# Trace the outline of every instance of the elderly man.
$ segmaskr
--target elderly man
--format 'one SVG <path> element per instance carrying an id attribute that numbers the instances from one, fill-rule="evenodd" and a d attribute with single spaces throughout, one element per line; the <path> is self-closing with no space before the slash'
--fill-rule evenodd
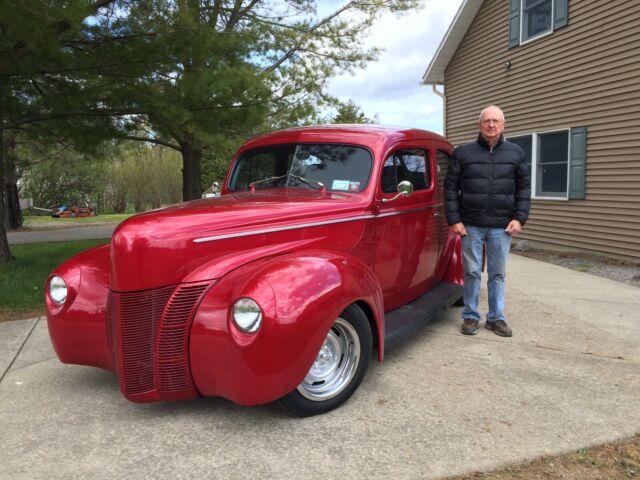
<path id="1" fill-rule="evenodd" d="M 445 181 L 445 207 L 448 223 L 456 234 L 461 236 L 464 271 L 464 301 L 462 334 L 476 335 L 481 317 L 478 310 L 484 243 L 486 247 L 488 278 L 488 299 L 489 307 L 485 327 L 500 336 L 511 337 L 512 331 L 505 321 L 504 300 L 506 264 L 512 237 L 520 232 L 528 217 L 530 206 L 530 177 L 524 151 L 517 145 L 506 141 L 502 135 L 505 128 L 505 118 L 501 109 L 493 105 L 487 107 L 481 112 L 479 120 L 479 135 L 476 141 L 456 148 L 452 156 Z"/>

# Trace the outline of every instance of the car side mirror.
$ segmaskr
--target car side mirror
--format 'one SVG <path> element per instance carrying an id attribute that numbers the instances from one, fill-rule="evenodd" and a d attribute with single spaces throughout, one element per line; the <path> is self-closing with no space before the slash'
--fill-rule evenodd
<path id="1" fill-rule="evenodd" d="M 395 200 L 403 196 L 407 196 L 413 193 L 414 189 L 413 184 L 407 180 L 399 182 L 397 188 L 398 194 L 393 197 L 388 199 L 383 197 L 382 202 L 387 203 Z"/>

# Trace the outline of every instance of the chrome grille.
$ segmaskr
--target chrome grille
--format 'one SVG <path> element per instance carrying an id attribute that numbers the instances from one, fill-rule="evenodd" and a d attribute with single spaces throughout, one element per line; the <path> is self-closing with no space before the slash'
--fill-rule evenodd
<path id="1" fill-rule="evenodd" d="M 188 354 L 188 338 L 191 321 L 201 295 L 207 287 L 209 283 L 189 284 L 181 286 L 175 291 L 164 312 L 158 333 L 157 350 L 157 377 L 160 390 L 164 392 L 172 392 L 186 390 L 195 390 L 191 379 Z"/>
<path id="2" fill-rule="evenodd" d="M 119 371 L 121 387 L 125 395 L 139 394 L 148 391 L 155 390 L 154 371 L 154 346 L 155 336 L 162 312 L 175 287 L 165 287 L 157 289 L 138 292 L 116 294 L 119 300 L 118 307 L 119 333 L 121 359 L 116 355 L 120 367 Z"/>
<path id="3" fill-rule="evenodd" d="M 199 301 L 210 282 L 202 282 L 135 292 L 109 292 L 107 311 L 107 336 L 109 345 L 119 377 L 121 390 L 128 398 L 138 401 L 147 401 L 161 399 L 191 398 L 197 394 L 191 378 L 189 362 L 189 333 L 192 320 Z"/>

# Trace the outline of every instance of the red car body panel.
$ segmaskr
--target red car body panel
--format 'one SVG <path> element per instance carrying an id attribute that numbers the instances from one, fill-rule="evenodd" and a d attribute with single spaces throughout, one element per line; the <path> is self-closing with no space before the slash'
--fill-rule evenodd
<path id="1" fill-rule="evenodd" d="M 92 248 L 77 255 L 57 268 L 54 273 L 66 279 L 69 290 L 67 302 L 61 306 L 54 303 L 48 295 L 45 296 L 50 337 L 55 351 L 62 362 L 93 366 L 115 371 L 113 360 L 108 348 L 105 317 L 109 287 L 109 246 L 105 245 Z"/>
<path id="2" fill-rule="evenodd" d="M 251 405 L 275 400 L 296 387 L 309 370 L 331 325 L 347 304 L 358 301 L 371 306 L 376 315 L 376 324 L 384 336 L 382 317 L 382 296 L 374 276 L 368 267 L 355 258 L 328 252 L 303 251 L 259 261 L 237 269 L 219 281 L 205 296 L 195 317 L 191 333 L 190 353 L 194 380 L 199 392 L 204 395 L 222 396 L 242 405 Z M 229 298 L 251 297 L 264 307 L 264 323 L 256 335 L 245 334 L 236 327 L 230 317 Z M 295 288 L 291 288 L 291 278 L 300 279 Z"/>
<path id="3" fill-rule="evenodd" d="M 369 317 L 381 362 L 384 354 L 384 312 L 408 303 L 442 281 L 463 284 L 459 239 L 450 233 L 443 216 L 442 192 L 437 180 L 436 149 L 449 155 L 453 149 L 441 136 L 420 130 L 346 126 L 328 126 L 279 131 L 250 140 L 239 149 L 218 198 L 191 201 L 129 218 L 116 229 L 109 246 L 95 248 L 70 259 L 52 273 L 66 280 L 70 292 L 64 306 L 58 306 L 47 296 L 48 324 L 53 345 L 61 361 L 110 369 L 118 374 L 123 394 L 132 401 L 190 398 L 199 395 L 222 396 L 245 406 L 272 401 L 295 389 L 308 372 L 332 323 L 349 304 L 358 303 Z M 245 153 L 268 145 L 320 143 L 358 145 L 371 153 L 372 163 L 368 184 L 357 193 L 305 188 L 270 188 L 239 192 L 230 191 L 230 179 L 239 158 Z M 385 202 L 396 194 L 383 192 L 380 183 L 384 161 L 394 150 L 417 148 L 427 151 L 430 185 L 408 196 Z M 263 311 L 263 325 L 254 335 L 239 331 L 231 317 L 233 301 L 244 296 L 256 300 Z"/>

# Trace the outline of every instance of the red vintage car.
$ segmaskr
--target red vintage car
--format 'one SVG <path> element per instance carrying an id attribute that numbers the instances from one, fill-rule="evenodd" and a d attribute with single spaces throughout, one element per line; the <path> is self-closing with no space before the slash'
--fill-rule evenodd
<path id="1" fill-rule="evenodd" d="M 99 367 L 116 372 L 123 395 L 133 402 L 186 399 L 198 396 L 221 396 L 244 406 L 278 401 L 290 412 L 303 416 L 327 412 L 350 398 L 365 375 L 374 349 L 382 362 L 385 349 L 409 336 L 445 308 L 461 300 L 463 279 L 459 239 L 450 233 L 443 212 L 442 181 L 453 147 L 441 136 L 424 130 L 342 125 L 286 129 L 254 138 L 241 146 L 230 167 L 219 198 L 196 200 L 131 217 L 116 228 L 110 244 L 87 250 L 60 265 L 45 282 L 49 333 L 61 362 Z"/>

